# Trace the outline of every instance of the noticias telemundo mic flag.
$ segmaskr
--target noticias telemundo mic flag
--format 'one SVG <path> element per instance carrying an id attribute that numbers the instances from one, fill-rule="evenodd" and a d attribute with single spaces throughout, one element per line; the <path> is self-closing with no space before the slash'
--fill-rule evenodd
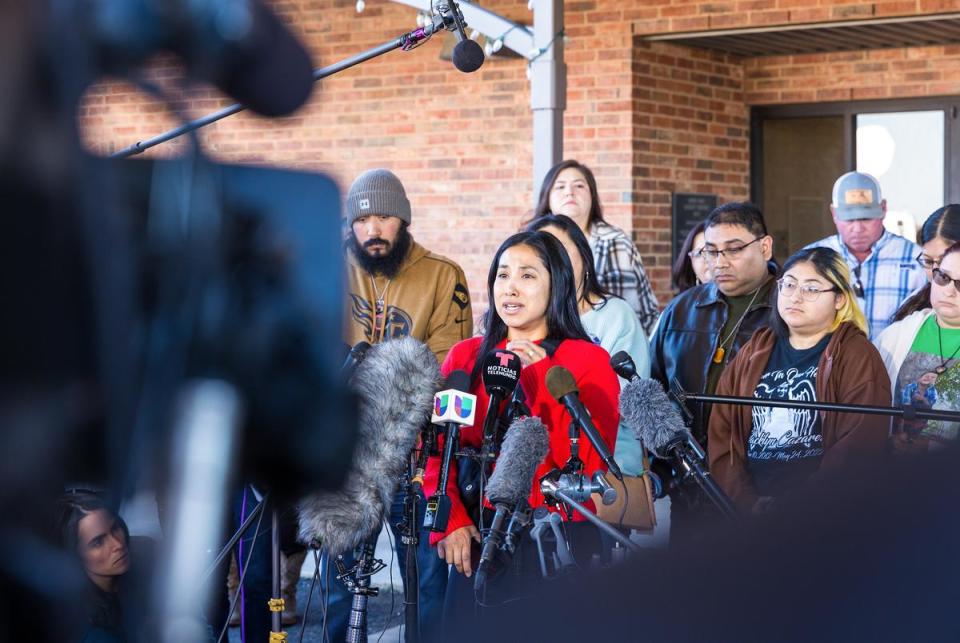
<path id="1" fill-rule="evenodd" d="M 450 422 L 465 426 L 472 426 L 475 420 L 476 412 L 476 396 L 454 389 L 448 389 L 435 394 L 433 411 L 431 420 L 435 425 Z"/>

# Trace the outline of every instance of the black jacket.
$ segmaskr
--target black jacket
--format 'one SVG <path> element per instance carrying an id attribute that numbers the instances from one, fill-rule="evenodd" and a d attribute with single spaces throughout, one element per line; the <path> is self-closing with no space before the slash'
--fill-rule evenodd
<path id="1" fill-rule="evenodd" d="M 679 381 L 684 390 L 695 393 L 705 393 L 709 368 L 720 339 L 719 335 L 727 320 L 728 306 L 715 284 L 709 283 L 692 287 L 674 299 L 663 312 L 655 333 L 651 340 L 651 377 L 660 381 L 668 391 L 674 378 Z M 771 306 L 768 298 L 758 298 L 747 312 L 724 359 L 728 365 L 740 347 L 746 343 L 757 329 L 767 325 Z M 698 403 L 687 403 L 694 417 L 692 431 L 695 438 L 705 447 L 708 410 Z"/>

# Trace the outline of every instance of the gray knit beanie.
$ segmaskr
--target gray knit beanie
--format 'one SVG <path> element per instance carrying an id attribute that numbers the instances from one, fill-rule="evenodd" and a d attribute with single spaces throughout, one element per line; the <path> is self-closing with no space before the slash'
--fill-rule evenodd
<path id="1" fill-rule="evenodd" d="M 398 177 L 387 169 L 373 169 L 363 173 L 353 182 L 346 197 L 345 210 L 346 225 L 350 226 L 358 218 L 371 215 L 396 216 L 409 225 L 411 222 L 411 208 L 403 186 Z"/>

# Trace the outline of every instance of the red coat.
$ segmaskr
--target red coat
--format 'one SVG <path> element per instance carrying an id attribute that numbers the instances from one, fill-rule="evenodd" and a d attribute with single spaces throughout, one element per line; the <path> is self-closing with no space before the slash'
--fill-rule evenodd
<path id="1" fill-rule="evenodd" d="M 603 348 L 585 340 L 564 340 L 553 355 L 522 369 L 520 379 L 531 413 L 542 419 L 548 431 L 550 450 L 544 462 L 538 467 L 528 500 L 533 508 L 545 505 L 539 486 L 539 479 L 554 468 L 562 467 L 570 456 L 569 425 L 571 419 L 564 406 L 555 400 L 546 388 L 545 375 L 552 366 L 562 365 L 572 373 L 580 392 L 580 398 L 612 454 L 616 441 L 619 418 L 619 381 L 609 364 L 609 355 Z M 441 368 L 444 375 L 459 369 L 471 374 L 477 359 L 482 337 L 474 337 L 458 343 L 449 352 Z M 431 546 L 456 529 L 473 524 L 460 500 L 455 467 L 451 467 L 447 491 L 452 503 L 447 532 L 431 534 Z M 478 448 L 482 445 L 482 431 L 489 399 L 479 379 L 469 392 L 477 396 L 477 411 L 474 425 L 460 430 L 460 445 Z M 607 468 L 585 435 L 581 435 L 579 455 L 584 464 L 584 472 L 588 475 Z M 441 457 L 430 457 L 428 461 L 424 479 L 424 492 L 429 497 L 437 490 Z M 505 340 L 497 346 L 502 349 L 506 344 Z M 575 513 L 574 520 L 584 520 Z M 586 506 L 593 509 L 592 503 L 587 501 Z"/>

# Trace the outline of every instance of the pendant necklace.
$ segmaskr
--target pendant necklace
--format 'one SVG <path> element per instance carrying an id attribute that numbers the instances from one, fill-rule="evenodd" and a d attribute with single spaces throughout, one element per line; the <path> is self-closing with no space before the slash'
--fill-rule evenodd
<path id="1" fill-rule="evenodd" d="M 960 343 L 957 347 L 951 355 L 951 356 L 943 360 L 940 365 L 935 368 L 934 371 L 938 376 L 942 374 L 947 370 L 946 366 L 949 361 L 955 357 L 960 350 Z M 942 332 L 938 321 L 936 324 L 938 332 L 939 356 L 943 358 Z"/>
<path id="2" fill-rule="evenodd" d="M 380 332 L 385 331 L 386 319 L 385 303 L 384 299 L 388 289 L 392 281 L 392 278 L 388 280 L 381 293 L 378 289 L 375 279 L 371 274 L 371 283 L 375 298 L 374 306 L 375 314 L 372 340 L 375 342 L 380 342 Z M 381 320 L 384 326 L 381 329 Z"/>
<path id="3" fill-rule="evenodd" d="M 746 314 L 750 312 L 751 308 L 764 284 L 761 284 L 754 292 L 752 297 L 746 308 L 727 337 L 722 340 L 715 351 L 712 362 L 718 364 L 723 363 L 726 353 L 725 344 L 735 336 L 745 318 Z"/>

